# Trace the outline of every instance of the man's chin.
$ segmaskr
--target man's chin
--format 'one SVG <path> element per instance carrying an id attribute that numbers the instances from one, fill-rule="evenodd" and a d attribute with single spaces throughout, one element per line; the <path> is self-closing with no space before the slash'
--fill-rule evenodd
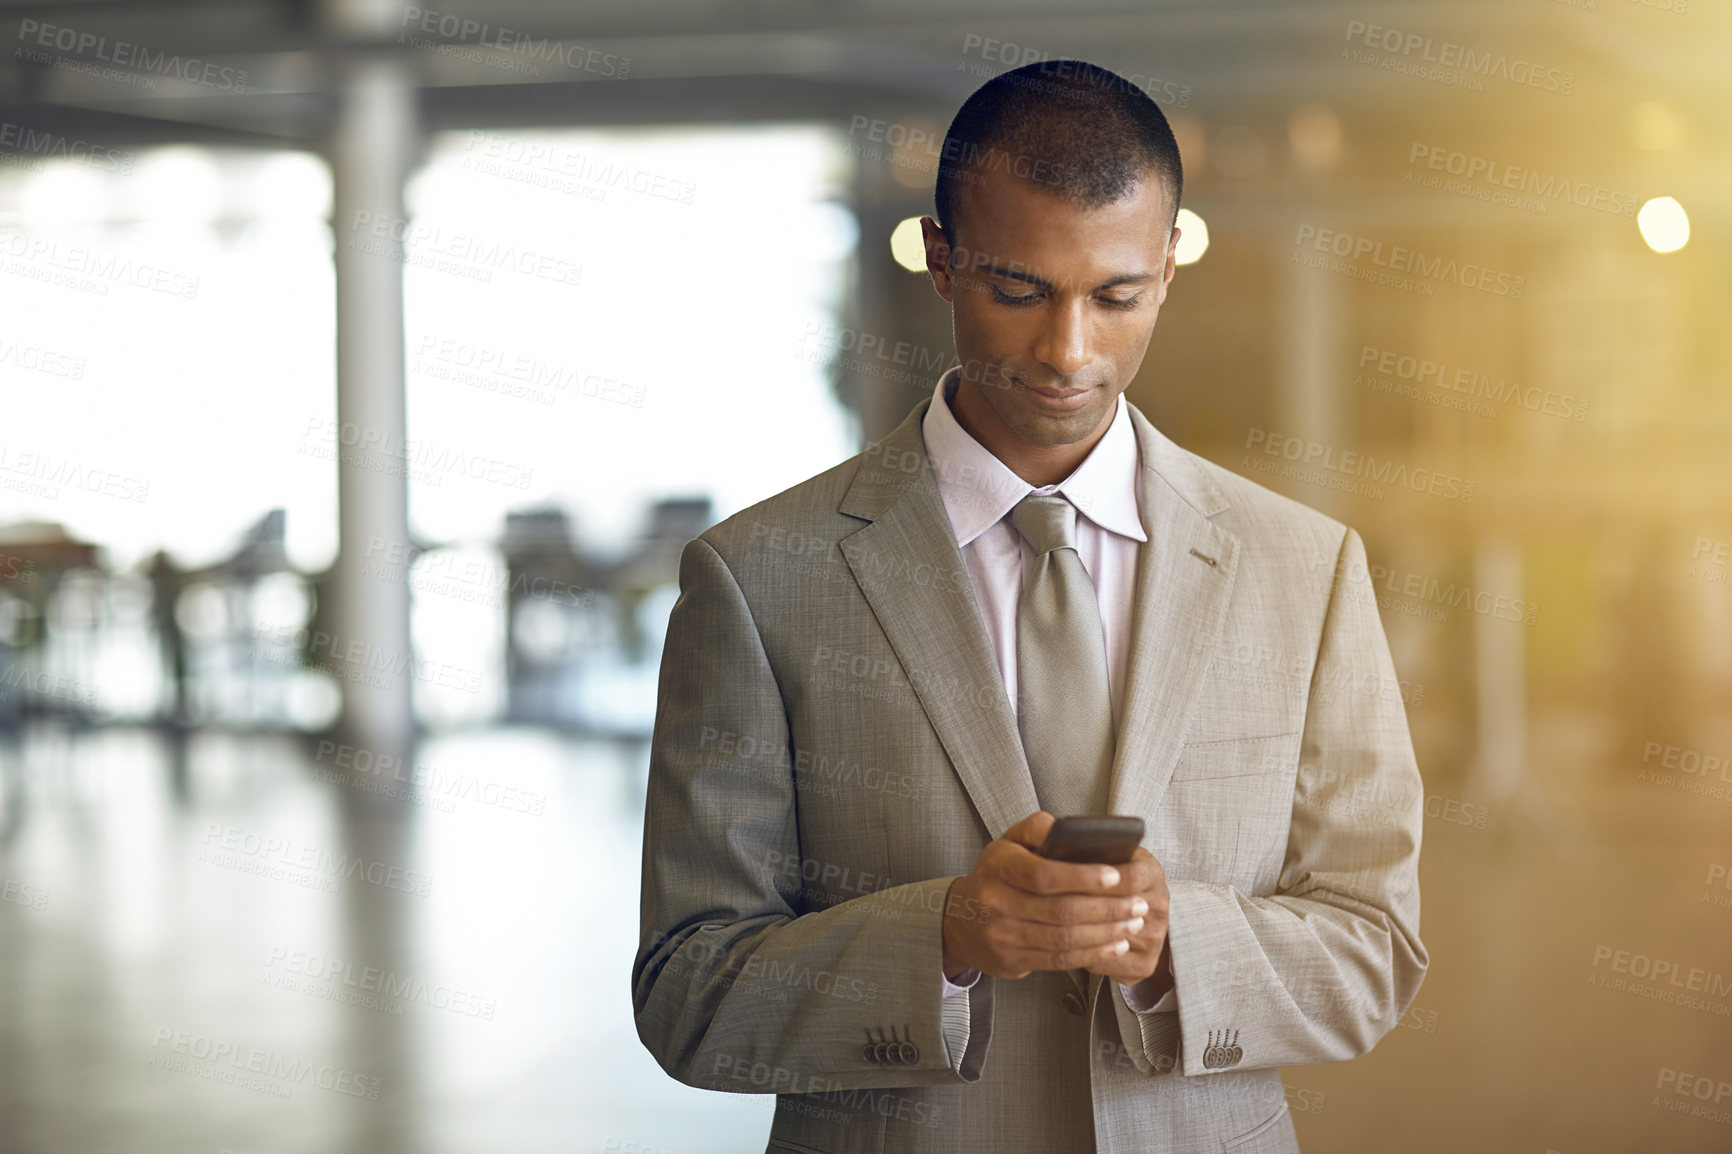
<path id="1" fill-rule="evenodd" d="M 1051 445 L 1071 444 L 1087 439 L 1099 428 L 1105 412 L 1092 408 L 1068 413 L 1027 412 L 1020 414 L 1012 427 L 1025 440 L 1032 444 Z"/>

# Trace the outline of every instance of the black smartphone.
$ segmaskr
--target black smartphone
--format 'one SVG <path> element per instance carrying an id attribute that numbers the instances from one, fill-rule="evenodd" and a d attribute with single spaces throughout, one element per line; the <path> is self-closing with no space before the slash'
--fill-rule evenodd
<path id="1" fill-rule="evenodd" d="M 1123 864 L 1131 860 L 1144 835 L 1145 827 L 1143 819 L 1133 816 L 1062 816 L 1055 821 L 1039 851 L 1042 856 L 1052 859 L 1078 863 Z"/>

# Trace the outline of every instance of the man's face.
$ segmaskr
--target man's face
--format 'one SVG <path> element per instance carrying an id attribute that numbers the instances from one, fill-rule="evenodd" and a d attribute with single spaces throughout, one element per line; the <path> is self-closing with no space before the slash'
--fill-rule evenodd
<path id="1" fill-rule="evenodd" d="M 974 389 L 1007 429 L 1034 446 L 1068 444 L 1087 439 L 1101 427 L 1142 362 L 1175 267 L 1174 250 L 1181 230 L 1167 228 L 1170 211 L 1157 173 L 1153 169 L 1122 199 L 1098 208 L 1081 208 L 999 167 L 965 178 L 953 216 L 954 252 L 932 217 L 921 218 L 929 269 L 938 293 L 953 305 L 954 340 L 963 366 L 960 389 Z"/>

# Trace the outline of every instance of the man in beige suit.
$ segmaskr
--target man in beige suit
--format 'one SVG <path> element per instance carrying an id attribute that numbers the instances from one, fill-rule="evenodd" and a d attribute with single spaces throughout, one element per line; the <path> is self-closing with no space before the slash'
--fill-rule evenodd
<path id="1" fill-rule="evenodd" d="M 1410 1005 L 1428 964 L 1417 930 L 1422 788 L 1359 537 L 1351 529 L 1178 448 L 1120 395 L 1140 368 L 1173 271 L 1181 177 L 1177 148 L 1156 105 L 1119 77 L 1077 61 L 1030 65 L 989 81 L 961 108 L 946 140 L 935 218 L 923 219 L 930 275 L 952 310 L 960 362 L 892 433 L 857 457 L 723 521 L 686 546 L 661 671 L 645 828 L 641 941 L 632 976 L 639 1037 L 669 1074 L 693 1087 L 779 1094 L 769 1149 L 785 1151 L 1296 1151 L 1278 1068 L 1365 1054 Z M 1115 867 L 1049 861 L 1035 853 L 1053 819 L 1052 810 L 1139 815 L 1147 832 L 1133 860 Z"/>

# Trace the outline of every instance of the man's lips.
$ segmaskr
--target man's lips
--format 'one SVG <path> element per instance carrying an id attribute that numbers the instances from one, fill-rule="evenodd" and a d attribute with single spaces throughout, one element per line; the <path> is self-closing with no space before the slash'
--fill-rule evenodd
<path id="1" fill-rule="evenodd" d="M 1024 389 L 1036 399 L 1035 403 L 1044 408 L 1067 410 L 1077 408 L 1084 402 L 1091 390 L 1087 389 L 1078 389 L 1065 391 L 1044 389 L 1023 385 Z"/>

